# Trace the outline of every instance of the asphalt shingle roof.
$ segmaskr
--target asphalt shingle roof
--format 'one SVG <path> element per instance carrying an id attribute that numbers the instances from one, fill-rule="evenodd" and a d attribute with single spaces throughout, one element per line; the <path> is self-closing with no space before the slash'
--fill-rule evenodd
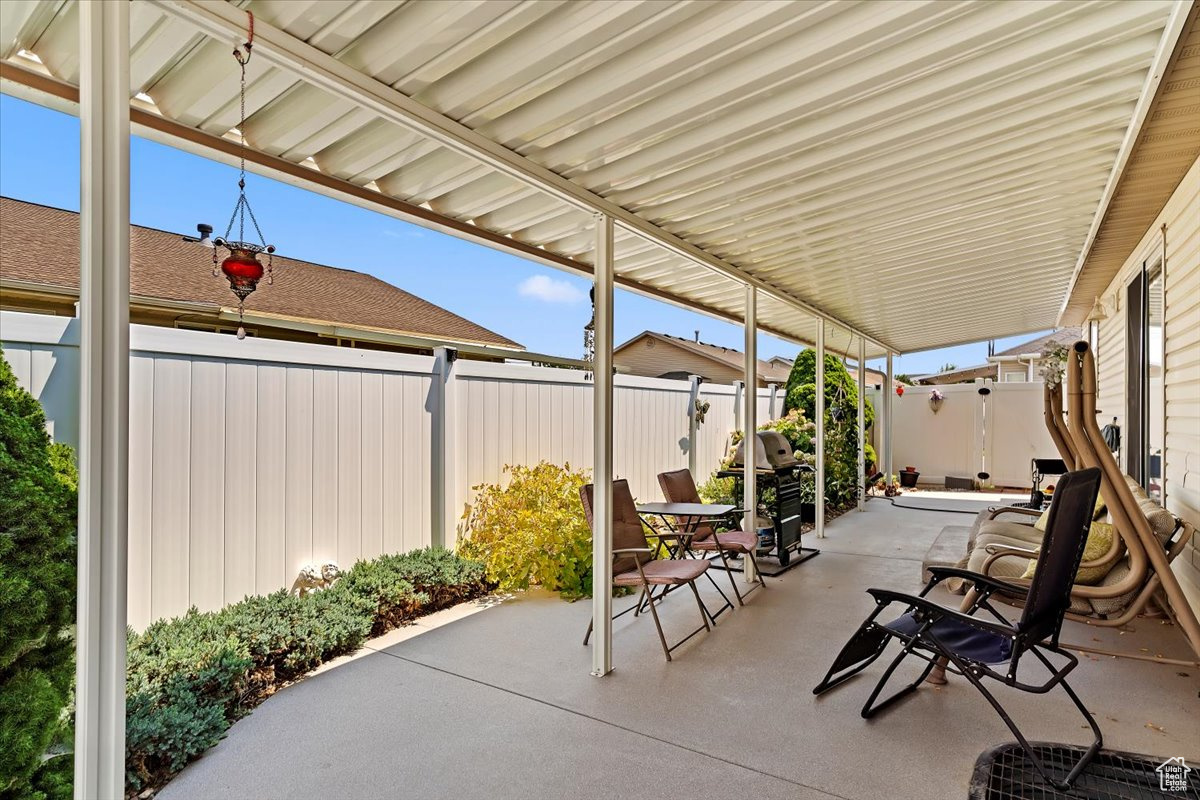
<path id="1" fill-rule="evenodd" d="M 261 284 L 247 301 L 247 309 L 330 324 L 364 327 L 394 333 L 519 349 L 522 345 L 412 294 L 367 274 L 276 255 L 274 259 L 274 285 Z M 0 277 L 78 291 L 80 250 L 78 213 L 0 197 Z M 210 252 L 174 233 L 131 225 L 131 295 L 173 301 L 210 303 L 217 307 L 236 307 L 236 300 L 224 279 L 213 277 Z"/>

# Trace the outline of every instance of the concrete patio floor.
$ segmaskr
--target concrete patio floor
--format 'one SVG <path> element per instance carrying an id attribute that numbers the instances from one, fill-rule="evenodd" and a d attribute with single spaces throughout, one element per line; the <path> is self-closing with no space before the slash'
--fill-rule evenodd
<path id="1" fill-rule="evenodd" d="M 590 798 L 733 797 L 880 800 L 965 797 L 973 764 L 979 753 L 1012 737 L 986 702 L 959 677 L 943 688 L 928 686 L 870 723 L 858 714 L 882 664 L 820 699 L 810 693 L 843 642 L 872 607 L 866 586 L 917 590 L 922 556 L 943 525 L 969 522 L 967 515 L 899 509 L 877 498 L 862 513 L 850 512 L 829 524 L 820 556 L 771 581 L 769 590 L 753 593 L 746 607 L 722 615 L 713 633 L 695 637 L 664 662 L 651 620 L 626 616 L 614 623 L 615 672 L 603 680 L 589 676 L 590 652 L 581 643 L 591 606 L 533 592 L 433 629 L 410 628 L 372 643 L 369 652 L 283 690 L 234 726 L 225 740 L 183 772 L 159 795 L 165 800 L 193 798 Z M 1071 682 L 1099 721 L 1110 748 L 1200 761 L 1200 670 L 1085 655 Z M 1000 689 L 998 693 L 1031 738 L 1084 743 L 1087 734 L 1065 695 L 1030 696 Z M 1139 619 L 1126 634 L 1068 623 L 1064 641 L 1188 657 L 1178 632 L 1154 619 Z M 667 637 L 676 638 L 699 622 L 694 602 L 673 595 L 661 608 Z M 979 500 L 936 498 L 937 506 L 967 509 L 983 507 Z M 942 593 L 937 599 L 957 605 L 959 598 Z"/>

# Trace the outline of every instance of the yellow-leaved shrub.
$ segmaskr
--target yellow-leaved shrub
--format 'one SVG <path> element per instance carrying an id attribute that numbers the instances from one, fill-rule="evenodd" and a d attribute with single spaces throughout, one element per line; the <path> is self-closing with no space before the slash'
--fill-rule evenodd
<path id="1" fill-rule="evenodd" d="M 461 555 L 485 563 L 488 580 L 497 584 L 501 590 L 522 590 L 538 585 L 572 599 L 590 595 L 592 590 L 592 539 L 579 496 L 579 489 L 590 480 L 588 472 L 545 462 L 533 466 L 509 465 L 504 468 L 508 482 L 475 486 L 476 498 L 465 514 L 459 529 L 458 551 Z"/>

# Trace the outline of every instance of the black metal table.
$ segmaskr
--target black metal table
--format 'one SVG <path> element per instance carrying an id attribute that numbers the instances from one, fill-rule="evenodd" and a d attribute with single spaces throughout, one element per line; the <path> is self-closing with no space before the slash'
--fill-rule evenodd
<path id="1" fill-rule="evenodd" d="M 672 559 L 682 558 L 691 553 L 690 541 L 700 524 L 710 520 L 727 518 L 737 507 L 729 504 L 653 502 L 637 505 L 637 512 L 644 517 L 657 517 L 662 520 L 665 529 L 646 523 L 658 533 Z M 734 608 L 730 599 L 706 570 L 705 575 L 725 601 L 722 607 L 714 614 L 704 606 L 709 618 L 715 623 L 718 616 L 725 611 Z M 661 598 L 677 586 L 665 586 Z M 669 542 L 672 538 L 677 543 L 673 548 Z"/>

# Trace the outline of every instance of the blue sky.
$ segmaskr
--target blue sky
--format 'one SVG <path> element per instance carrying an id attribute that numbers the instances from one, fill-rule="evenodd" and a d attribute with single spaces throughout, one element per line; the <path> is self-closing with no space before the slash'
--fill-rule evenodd
<path id="1" fill-rule="evenodd" d="M 367 272 L 524 344 L 529 350 L 578 358 L 582 348 L 582 328 L 589 316 L 588 280 L 256 175 L 248 176 L 247 192 L 266 238 L 287 256 Z M 236 169 L 134 136 L 131 147 L 131 219 L 134 224 L 193 234 L 197 222 L 208 222 L 221 234 L 236 199 Z M 79 127 L 77 118 L 8 96 L 0 96 L 0 195 L 77 211 L 79 206 Z M 689 338 L 697 328 L 703 341 L 741 349 L 741 327 L 619 290 L 613 319 L 618 344 L 647 328 Z M 934 371 L 946 361 L 962 366 L 984 362 L 986 343 L 899 357 L 895 371 L 915 374 Z M 799 347 L 766 335 L 759 336 L 759 357 L 794 356 Z M 998 349 L 1027 338 L 998 341 Z"/>

